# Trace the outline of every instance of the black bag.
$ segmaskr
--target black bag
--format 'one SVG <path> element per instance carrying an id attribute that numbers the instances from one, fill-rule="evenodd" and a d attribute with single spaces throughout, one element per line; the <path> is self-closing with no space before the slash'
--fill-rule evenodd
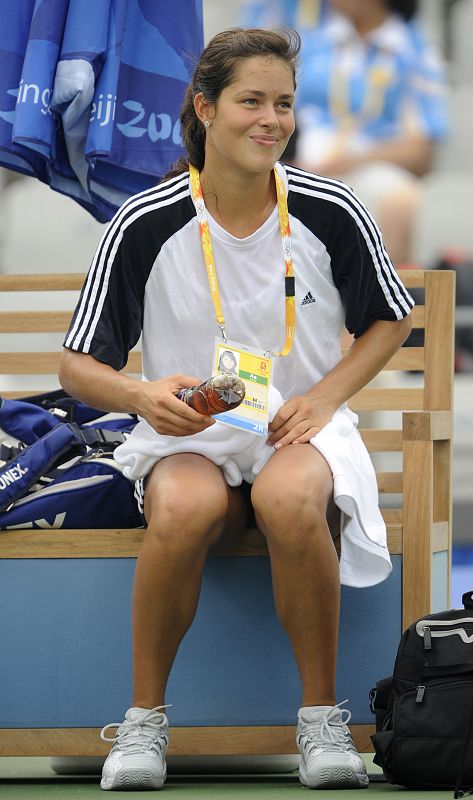
<path id="1" fill-rule="evenodd" d="M 386 781 L 414 788 L 455 789 L 455 797 L 461 797 L 473 783 L 473 592 L 466 592 L 462 598 L 464 608 L 428 615 L 414 623 L 404 632 L 398 648 L 393 675 L 380 681 L 370 693 L 371 709 L 376 716 L 376 733 L 371 737 L 376 753 L 374 762 L 382 767 Z"/>

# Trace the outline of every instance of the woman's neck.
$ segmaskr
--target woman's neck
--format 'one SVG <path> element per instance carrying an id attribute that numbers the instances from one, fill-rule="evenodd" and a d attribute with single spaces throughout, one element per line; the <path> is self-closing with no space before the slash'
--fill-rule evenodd
<path id="1" fill-rule="evenodd" d="M 207 210 L 220 225 L 230 233 L 239 238 L 243 238 L 249 235 L 259 228 L 270 216 L 275 206 L 277 197 L 275 183 L 272 172 L 259 175 L 225 174 L 204 167 L 200 177 L 202 189 Z"/>

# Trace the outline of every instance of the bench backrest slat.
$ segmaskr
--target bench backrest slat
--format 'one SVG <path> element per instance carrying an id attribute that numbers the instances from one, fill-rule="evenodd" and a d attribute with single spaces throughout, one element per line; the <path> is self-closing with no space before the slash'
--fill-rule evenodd
<path id="1" fill-rule="evenodd" d="M 452 408 L 453 378 L 453 338 L 451 334 L 453 315 L 453 273 L 445 271 L 404 270 L 401 277 L 407 288 L 424 289 L 425 301 L 416 306 L 413 312 L 413 322 L 416 330 L 424 329 L 424 342 L 402 347 L 387 364 L 381 376 L 354 396 L 348 405 L 361 416 L 360 432 L 371 454 L 402 452 L 401 413 Z M 0 392 L 4 397 L 19 397 L 44 391 L 34 383 L 36 376 L 54 376 L 56 389 L 61 345 L 56 343 L 39 352 L 34 352 L 40 334 L 65 334 L 85 274 L 0 275 L 0 323 L 1 343 L 11 334 L 27 341 L 26 346 L 9 349 L 8 343 L 2 345 L 0 379 L 7 379 L 7 385 Z M 378 468 L 378 483 L 381 495 L 401 495 L 403 490 L 402 467 L 380 464 Z M 125 370 L 138 375 L 141 370 L 141 353 L 136 350 L 131 353 Z M 402 522 L 402 507 L 382 510 L 389 525 Z M 13 292 L 23 292 L 26 309 L 12 310 L 8 299 Z M 56 297 L 56 306 L 48 312 L 46 301 L 50 292 L 67 292 L 64 302 Z M 31 376 L 31 385 L 24 389 L 26 376 Z M 385 411 L 388 418 L 387 427 L 383 427 Z M 55 336 L 58 342 L 63 338 Z M 393 413 L 398 419 L 392 420 Z"/>

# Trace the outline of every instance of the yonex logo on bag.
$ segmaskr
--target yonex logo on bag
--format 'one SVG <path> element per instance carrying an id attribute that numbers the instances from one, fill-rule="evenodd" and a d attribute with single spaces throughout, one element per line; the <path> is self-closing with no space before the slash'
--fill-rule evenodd
<path id="1" fill-rule="evenodd" d="M 7 488 L 7 486 L 19 480 L 22 476 L 28 472 L 28 467 L 22 468 L 19 463 L 14 467 L 12 467 L 5 471 L 0 477 L 0 492 Z"/>
<path id="2" fill-rule="evenodd" d="M 305 306 L 309 304 L 316 303 L 315 299 L 312 295 L 310 291 L 305 295 L 305 296 L 301 303 L 301 307 Z"/>

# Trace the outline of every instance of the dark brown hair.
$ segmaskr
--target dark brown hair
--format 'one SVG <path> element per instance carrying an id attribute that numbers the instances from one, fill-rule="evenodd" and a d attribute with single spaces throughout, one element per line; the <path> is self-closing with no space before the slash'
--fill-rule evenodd
<path id="1" fill-rule="evenodd" d="M 269 55 L 277 57 L 286 62 L 291 69 L 296 88 L 296 70 L 301 44 L 299 34 L 291 29 L 274 30 L 232 28 L 219 33 L 212 38 L 202 53 L 195 69 L 191 84 L 187 88 L 180 114 L 183 141 L 187 154 L 187 158 L 179 158 L 162 180 L 166 180 L 185 172 L 191 162 L 200 172 L 203 168 L 205 157 L 205 128 L 196 115 L 194 107 L 194 97 L 201 91 L 208 102 L 216 103 L 221 93 L 234 79 L 239 62 L 249 57 Z"/>

